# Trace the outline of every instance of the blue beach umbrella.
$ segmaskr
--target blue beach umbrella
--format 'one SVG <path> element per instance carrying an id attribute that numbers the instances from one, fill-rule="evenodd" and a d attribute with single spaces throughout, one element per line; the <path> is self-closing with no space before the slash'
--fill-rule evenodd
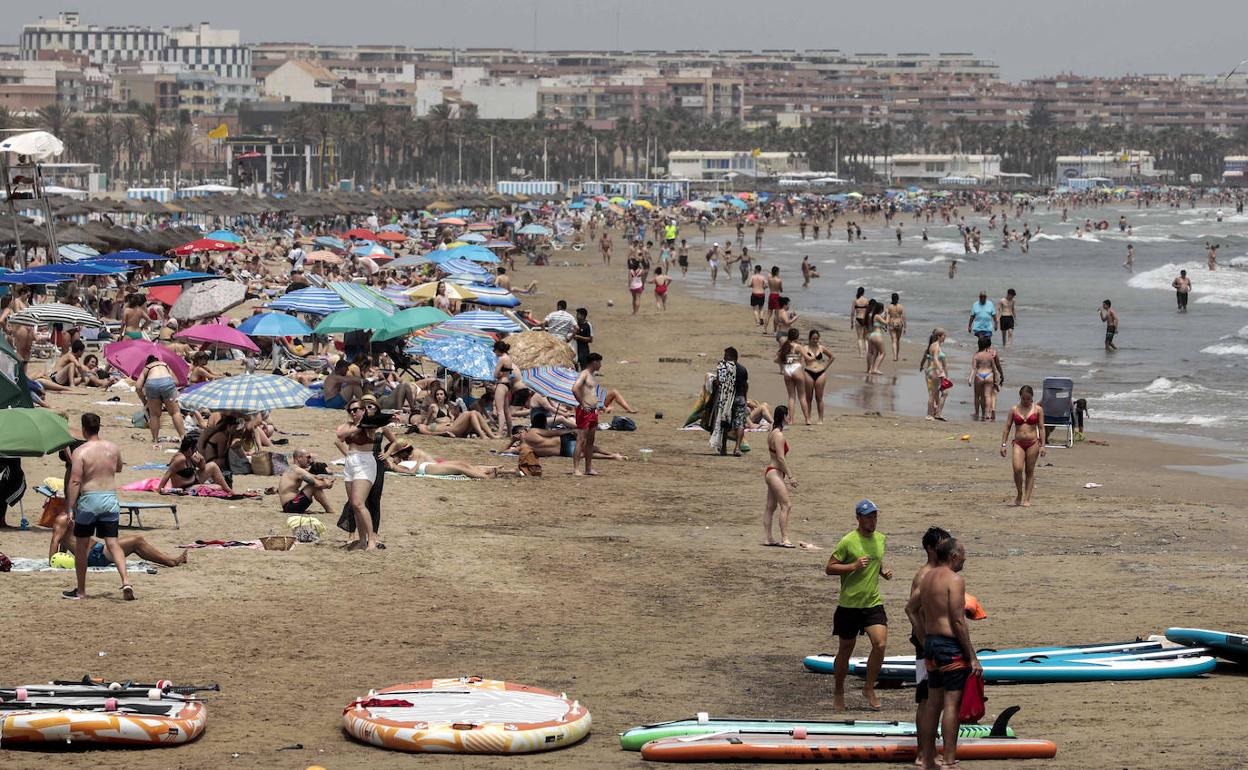
<path id="1" fill-rule="evenodd" d="M 476 310 L 461 313 L 451 317 L 441 325 L 452 327 L 465 327 L 497 332 L 519 332 L 524 331 L 524 327 L 513 319 L 496 311 Z"/>
<path id="2" fill-rule="evenodd" d="M 204 236 L 205 239 L 241 244 L 246 239 L 229 230 L 216 230 Z"/>
<path id="3" fill-rule="evenodd" d="M 438 265 L 438 269 L 444 273 L 453 274 L 458 274 L 482 277 L 489 275 L 488 271 L 471 261 L 464 259 L 457 258 L 443 262 Z"/>
<path id="4" fill-rule="evenodd" d="M 0 284 L 25 285 L 45 285 L 66 282 L 73 280 L 72 276 L 57 273 L 47 272 L 42 273 L 26 271 L 24 272 L 11 272 L 0 274 Z"/>
<path id="5" fill-rule="evenodd" d="M 517 232 L 524 235 L 537 235 L 548 236 L 552 234 L 552 231 L 546 227 L 535 223 L 531 223 L 519 229 Z"/>
<path id="6" fill-rule="evenodd" d="M 286 377 L 268 374 L 244 374 L 221 378 L 207 383 L 190 392 L 183 393 L 179 400 L 180 405 L 187 408 L 234 412 L 249 414 L 281 408 L 302 407 L 314 394 L 310 389 Z"/>
<path id="7" fill-rule="evenodd" d="M 497 358 L 489 347 L 474 339 L 461 336 L 454 336 L 442 339 L 427 339 L 422 344 L 422 353 L 424 357 L 458 374 L 480 381 L 493 381 Z"/>
<path id="8" fill-rule="evenodd" d="M 217 279 L 222 277 L 216 274 L 182 270 L 180 270 L 168 275 L 162 276 L 143 282 L 140 286 L 150 286 L 177 285 L 186 282 L 197 282 Z"/>
<path id="9" fill-rule="evenodd" d="M 478 244 L 485 243 L 488 239 L 482 234 L 475 232 L 470 232 L 462 235 L 457 239 L 463 242 L 471 244 Z"/>
<path id="10" fill-rule="evenodd" d="M 30 268 L 29 273 L 52 273 L 61 275 L 84 276 L 90 276 L 111 275 L 128 272 L 129 268 L 113 264 L 95 264 L 88 262 L 81 262 L 77 263 L 68 262 L 49 265 L 42 265 Z"/>
<path id="11" fill-rule="evenodd" d="M 101 257 L 113 260 L 123 260 L 129 262 L 133 262 L 162 261 L 170 258 L 166 256 L 155 254 L 134 249 L 125 249 L 120 251 L 109 253 Z"/>
<path id="12" fill-rule="evenodd" d="M 568 367 L 539 367 L 521 371 L 521 379 L 531 390 L 550 399 L 575 406 L 579 403 L 572 391 L 579 373 Z M 597 405 L 601 406 L 605 398 L 605 389 L 599 384 L 596 388 Z"/>
<path id="13" fill-rule="evenodd" d="M 468 302 L 480 305 L 487 306 L 516 307 L 521 304 L 521 300 L 509 291 L 499 287 L 476 283 L 469 283 L 464 286 L 477 296 Z"/>
<path id="14" fill-rule="evenodd" d="M 341 239 L 331 236 L 319 236 L 313 239 L 314 245 L 340 250 L 344 250 L 348 247 Z"/>
<path id="15" fill-rule="evenodd" d="M 352 306 L 342 300 L 337 293 L 329 289 L 313 287 L 307 287 L 280 296 L 267 305 L 268 309 L 276 311 L 291 311 L 324 316 L 337 311 L 347 309 Z"/>
<path id="16" fill-rule="evenodd" d="M 281 313 L 263 313 L 249 317 L 239 324 L 238 330 L 252 337 L 271 337 L 302 336 L 311 334 L 312 330 L 308 325 L 298 318 Z"/>

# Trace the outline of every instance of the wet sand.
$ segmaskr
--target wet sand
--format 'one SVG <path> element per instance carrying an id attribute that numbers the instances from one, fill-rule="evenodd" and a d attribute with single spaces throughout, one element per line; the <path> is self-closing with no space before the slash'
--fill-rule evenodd
<path id="1" fill-rule="evenodd" d="M 838 584 L 822 570 L 835 540 L 854 526 L 852 504 L 866 496 L 878 503 L 895 579 L 882 585 L 892 625 L 889 653 L 906 654 L 904 604 L 909 575 L 920 565 L 919 535 L 931 523 L 944 526 L 967 542 L 966 580 L 990 615 L 970 628 L 977 647 L 1127 640 L 1178 624 L 1243 632 L 1248 622 L 1242 574 L 1248 539 L 1239 482 L 1162 469 L 1209 462 L 1193 449 L 1096 433 L 1110 444 L 1051 451 L 1042 466 L 1033 509 L 1015 509 L 1008 465 L 998 454 L 1000 425 L 971 423 L 968 406 L 949 404 L 950 423 L 837 409 L 824 426 L 788 430 L 796 479 L 792 538 L 822 546 L 815 552 L 760 547 L 765 434 L 749 434 L 756 450 L 739 459 L 714 456 L 704 433 L 678 431 L 704 376 L 728 343 L 740 347 L 755 393 L 775 405 L 782 390 L 772 339 L 756 332 L 747 308 L 694 299 L 677 278 L 662 316 L 647 291 L 640 316 L 630 318 L 623 264 L 601 269 L 595 250 L 555 255 L 593 267 L 520 268 L 517 281 L 541 280 L 541 295 L 525 302 L 540 318 L 560 297 L 589 308 L 605 363 L 603 378 L 639 408 L 637 433 L 602 433 L 599 444 L 636 458 L 641 447 L 654 449 L 653 462 L 602 462 L 600 479 L 573 479 L 568 459 L 547 459 L 541 479 L 458 482 L 388 477 L 381 534 L 388 550 L 370 554 L 344 552 L 330 516 L 328 541 L 286 552 L 191 551 L 189 566 L 133 578 L 139 602 L 122 602 L 115 573 L 89 575 L 90 602 L 60 601 L 72 573 L 5 574 L 0 608 L 9 631 L 0 644 L 8 685 L 82 676 L 221 682 L 223 692 L 210 695 L 207 733 L 190 746 L 156 751 L 0 751 L 5 768 L 174 767 L 338 768 L 501 765 L 496 758 L 433 759 L 400 755 L 356 743 L 340 732 L 341 709 L 370 688 L 437 676 L 484 675 L 565 691 L 591 709 L 595 732 L 581 745 L 521 761 L 541 767 L 641 767 L 640 756 L 620 752 L 615 734 L 642 722 L 710 714 L 831 719 L 832 678 L 804 672 L 802 656 L 835 648 L 829 630 Z M 1048 768 L 1239 767 L 1248 762 L 1238 725 L 1248 720 L 1244 672 L 1222 671 L 1200 680 L 988 688 L 990 714 L 1021 704 L 1013 724 L 1020 735 L 1057 741 L 1058 758 L 1033 765 Z M 166 551 L 199 538 L 254 538 L 284 529 L 275 497 L 255 501 L 178 500 L 182 529 L 160 514 L 145 515 L 147 538 Z M 53 398 L 57 408 L 100 411 L 106 437 L 120 441 L 127 464 L 164 460 L 127 421 L 132 408 L 93 406 L 96 393 Z M 278 413 L 281 428 L 311 435 L 290 440 L 329 458 L 338 412 L 304 409 Z M 848 717 L 911 719 L 914 699 L 910 690 L 882 690 L 883 713 L 869 713 L 851 678 Z M 418 444 L 442 456 L 493 464 L 497 441 L 421 439 Z M 47 531 L 0 532 L 0 549 L 11 556 L 46 556 Z M 824 333 L 847 379 L 863 367 L 845 329 Z M 47 458 L 24 463 L 32 483 L 61 471 Z M 243 476 L 240 488 L 263 488 L 276 479 Z M 29 493 L 26 513 L 33 521 L 42 498 Z M 346 499 L 340 482 L 329 494 L 337 506 Z M 123 483 L 155 474 L 126 470 Z M 128 493 L 122 499 L 157 500 L 155 495 Z"/>

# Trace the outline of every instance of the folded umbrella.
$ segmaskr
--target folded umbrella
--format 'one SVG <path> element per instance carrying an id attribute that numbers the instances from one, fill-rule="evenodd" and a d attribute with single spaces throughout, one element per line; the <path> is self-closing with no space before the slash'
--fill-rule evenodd
<path id="1" fill-rule="evenodd" d="M 179 400 L 180 405 L 187 408 L 241 413 L 248 414 L 276 409 L 302 407 L 313 394 L 311 390 L 289 378 L 268 374 L 244 374 L 214 380 L 182 395 Z"/>
<path id="2" fill-rule="evenodd" d="M 175 339 L 185 340 L 220 347 L 232 348 L 254 352 L 258 352 L 259 348 L 249 337 L 239 330 L 224 324 L 214 323 L 198 324 L 173 335 Z"/>
<path id="3" fill-rule="evenodd" d="M 170 310 L 170 315 L 179 321 L 194 320 L 217 316 L 234 307 L 243 303 L 246 298 L 246 285 L 226 278 L 193 284 L 184 290 Z"/>
<path id="4" fill-rule="evenodd" d="M 144 339 L 126 339 L 104 346 L 104 354 L 107 361 L 126 376 L 136 380 L 146 365 L 149 356 L 155 356 L 169 367 L 179 385 L 186 385 L 190 369 L 188 362 L 167 347 Z"/>
<path id="5" fill-rule="evenodd" d="M 468 327 L 486 331 L 509 332 L 519 332 L 524 331 L 524 327 L 515 320 L 495 311 L 475 310 L 461 313 L 450 317 L 444 325 L 452 327 Z"/>

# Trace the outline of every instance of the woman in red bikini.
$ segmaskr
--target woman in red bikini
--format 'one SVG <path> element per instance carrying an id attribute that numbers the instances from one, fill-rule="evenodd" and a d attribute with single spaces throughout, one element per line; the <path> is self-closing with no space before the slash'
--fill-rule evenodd
<path id="1" fill-rule="evenodd" d="M 664 274 L 664 269 L 661 267 L 654 267 L 654 276 L 652 280 L 656 302 L 656 306 L 662 311 L 666 311 L 666 298 L 671 280 L 670 276 Z"/>
<path id="2" fill-rule="evenodd" d="M 791 510 L 791 505 L 787 485 L 796 489 L 796 482 L 788 468 L 786 457 L 789 451 L 789 446 L 783 432 L 788 414 L 788 407 L 778 406 L 774 409 L 772 427 L 768 436 L 768 448 L 770 455 L 770 462 L 764 472 L 764 479 L 767 491 L 766 505 L 763 517 L 763 524 L 766 538 L 763 545 L 790 548 L 794 547 L 788 537 L 788 522 Z M 781 539 L 778 543 L 772 536 L 772 527 L 773 515 L 778 518 Z"/>
<path id="3" fill-rule="evenodd" d="M 1009 439 L 1011 428 L 1014 432 L 1011 453 L 1014 482 L 1017 492 L 1014 505 L 1029 507 L 1035 483 L 1035 467 L 1038 458 L 1046 454 L 1043 438 L 1044 415 L 1042 407 L 1034 403 L 1034 392 L 1031 386 L 1025 385 L 1019 389 L 1020 403 L 1013 407 L 1006 421 L 1002 439 L 1001 456 L 1005 457 L 1010 444 Z"/>

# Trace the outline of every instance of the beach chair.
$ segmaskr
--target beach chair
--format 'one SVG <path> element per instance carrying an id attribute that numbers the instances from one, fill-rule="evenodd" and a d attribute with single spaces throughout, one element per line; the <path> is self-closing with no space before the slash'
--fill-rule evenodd
<path id="1" fill-rule="evenodd" d="M 159 510 L 166 509 L 172 514 L 175 524 L 175 529 L 180 529 L 180 521 L 178 517 L 177 504 L 150 502 L 131 502 L 119 501 L 120 513 L 128 516 L 127 527 L 134 527 L 136 520 L 139 528 L 143 527 L 141 516 L 143 511 Z M 60 494 L 46 485 L 42 484 L 33 488 L 37 493 L 48 498 L 58 497 Z"/>
<path id="2" fill-rule="evenodd" d="M 1071 448 L 1074 442 L 1073 419 L 1073 380 L 1065 377 L 1048 377 L 1043 380 L 1043 389 L 1040 404 L 1044 412 L 1045 446 Z M 1065 432 L 1065 440 L 1060 443 L 1053 443 L 1053 433 Z"/>

